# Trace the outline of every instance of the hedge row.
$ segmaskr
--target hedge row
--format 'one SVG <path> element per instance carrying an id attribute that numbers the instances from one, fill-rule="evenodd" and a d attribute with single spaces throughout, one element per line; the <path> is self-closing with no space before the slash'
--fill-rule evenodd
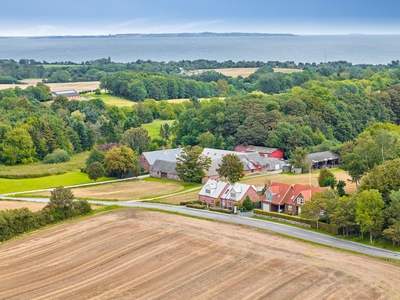
<path id="1" fill-rule="evenodd" d="M 12 238 L 16 236 L 45 226 L 51 224 L 73 217 L 89 213 L 91 210 L 90 204 L 86 201 L 80 201 L 82 200 L 73 202 L 73 207 L 67 211 L 56 208 L 53 208 L 49 205 L 39 211 L 35 212 L 30 211 L 28 208 L 14 209 L 10 210 L 0 211 L 0 241 L 4 241 Z"/>
<path id="2" fill-rule="evenodd" d="M 188 201 L 180 202 L 180 205 L 195 204 L 200 204 L 201 202 L 197 200 L 193 201 Z"/>
<path id="3" fill-rule="evenodd" d="M 280 213 L 271 212 L 257 209 L 254 209 L 254 214 L 263 215 L 281 219 L 284 220 L 289 220 L 294 222 L 303 223 L 312 227 L 313 227 L 314 224 L 316 229 L 316 221 L 312 220 L 305 219 L 298 217 L 288 215 Z"/>
<path id="4" fill-rule="evenodd" d="M 232 214 L 232 210 L 228 209 L 214 207 L 210 207 L 209 209 L 210 211 L 214 211 L 228 214 Z"/>
<path id="5" fill-rule="evenodd" d="M 262 216 L 266 216 L 277 220 L 277 219 L 284 221 L 302 226 L 309 227 L 316 229 L 317 227 L 317 223 L 315 220 L 311 220 L 279 213 L 272 212 L 256 209 L 254 209 L 254 214 Z M 328 224 L 320 222 L 318 222 L 318 229 L 331 233 L 339 235 L 339 228 L 335 226 Z"/>
<path id="6" fill-rule="evenodd" d="M 198 209 L 206 209 L 206 205 L 196 204 L 186 204 L 186 207 Z"/>

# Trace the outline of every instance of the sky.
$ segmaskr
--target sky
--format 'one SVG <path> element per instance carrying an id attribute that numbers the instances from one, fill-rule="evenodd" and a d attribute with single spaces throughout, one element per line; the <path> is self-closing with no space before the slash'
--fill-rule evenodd
<path id="1" fill-rule="evenodd" d="M 383 0 L 377 1 L 355 0 L 251 0 L 244 1 L 232 0 L 67 0 L 1 0 L 0 9 L 0 36 L 39 36 L 62 35 L 98 35 L 132 33 L 170 33 L 193 32 L 248 32 L 271 33 L 289 33 L 301 35 L 342 34 L 358 33 L 363 34 L 400 34 L 400 0 Z"/>

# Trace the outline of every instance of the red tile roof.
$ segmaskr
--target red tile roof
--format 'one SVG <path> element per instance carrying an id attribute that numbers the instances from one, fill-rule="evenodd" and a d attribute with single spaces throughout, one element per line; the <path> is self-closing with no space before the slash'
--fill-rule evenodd
<path id="1" fill-rule="evenodd" d="M 306 201 L 310 199 L 312 194 L 323 191 L 324 189 L 317 187 L 299 184 L 292 185 L 283 183 L 276 182 L 272 182 L 268 189 L 274 196 L 272 200 L 272 204 L 281 205 L 285 203 L 294 205 L 294 201 L 301 193 Z M 262 198 L 265 202 L 266 196 Z"/>

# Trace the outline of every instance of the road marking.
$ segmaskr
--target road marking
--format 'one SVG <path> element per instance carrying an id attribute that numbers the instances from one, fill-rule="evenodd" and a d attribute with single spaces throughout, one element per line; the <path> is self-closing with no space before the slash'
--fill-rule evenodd
<path id="1" fill-rule="evenodd" d="M 294 233 L 296 234 L 305 236 L 309 237 L 309 235 L 303 233 L 295 232 Z"/>
<path id="2" fill-rule="evenodd" d="M 329 243 L 333 243 L 330 241 L 325 239 L 317 238 L 315 239 L 319 240 Z"/>
<path id="3" fill-rule="evenodd" d="M 273 226 L 271 227 L 277 230 L 283 231 L 287 231 L 288 230 L 278 227 Z"/>
<path id="4" fill-rule="evenodd" d="M 356 249 L 357 249 L 357 247 L 348 245 L 346 244 L 340 244 L 342 243 L 338 244 L 341 245 L 345 247 Z"/>

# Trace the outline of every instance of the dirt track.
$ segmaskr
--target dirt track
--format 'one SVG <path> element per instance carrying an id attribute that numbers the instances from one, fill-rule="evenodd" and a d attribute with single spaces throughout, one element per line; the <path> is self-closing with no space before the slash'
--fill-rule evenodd
<path id="1" fill-rule="evenodd" d="M 127 209 L 97 215 L 75 223 L 62 225 L 18 241 L 6 243 L 0 247 L 0 299 L 232 299 L 400 299 L 400 265 L 302 243 L 264 232 L 237 226 L 154 212 Z"/>

